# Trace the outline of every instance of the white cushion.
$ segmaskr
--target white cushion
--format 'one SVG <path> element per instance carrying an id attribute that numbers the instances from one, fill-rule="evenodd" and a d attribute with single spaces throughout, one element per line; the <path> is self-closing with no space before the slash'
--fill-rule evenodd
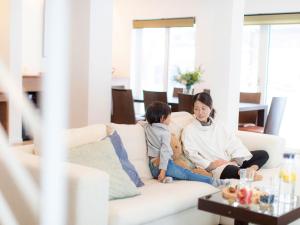
<path id="1" fill-rule="evenodd" d="M 253 132 L 239 131 L 238 130 L 237 135 L 241 140 L 243 143 L 250 151 L 255 150 L 264 150 L 268 152 L 269 156 L 269 158 L 267 162 L 264 166 L 264 168 L 273 168 L 279 166 L 282 159 L 282 153 L 284 149 L 285 142 L 284 139 L 277 136 L 265 134 L 255 133 Z"/>
<path id="2" fill-rule="evenodd" d="M 123 143 L 128 154 L 128 157 L 130 161 L 135 167 L 138 173 L 141 178 L 151 179 L 152 177 L 148 164 L 148 160 L 146 143 L 144 129 L 140 124 L 131 125 L 117 124 L 113 124 L 112 122 L 111 126 L 117 131 L 120 136 Z"/>
<path id="3" fill-rule="evenodd" d="M 92 125 L 84 127 L 78 128 L 69 129 L 65 131 L 64 135 L 66 139 L 66 144 L 69 149 L 74 147 L 93 142 L 100 140 L 106 136 L 106 125 L 100 124 L 95 124 L 97 125 Z M 35 153 L 40 156 L 40 152 L 39 148 L 35 148 Z"/>
<path id="4" fill-rule="evenodd" d="M 145 181 L 145 186 L 139 188 L 141 192 L 141 195 L 131 198 L 109 201 L 109 225 L 115 225 L 120 224 L 124 225 L 129 224 L 142 224 L 170 215 L 177 213 L 190 208 L 196 207 L 198 198 L 205 195 L 218 191 L 219 190 L 210 185 L 205 183 L 189 181 L 178 181 L 166 184 L 159 183 L 158 181 L 152 179 Z"/>
<path id="5" fill-rule="evenodd" d="M 169 127 L 170 132 L 174 134 L 179 139 L 180 139 L 183 128 L 193 121 L 194 116 L 187 112 L 175 112 L 171 114 L 171 121 Z"/>
<path id="6" fill-rule="evenodd" d="M 100 140 L 105 137 L 106 137 L 106 125 L 100 124 L 95 124 L 97 125 L 92 125 L 80 128 L 77 128 L 66 130 L 65 136 L 67 141 L 67 146 L 68 148 L 72 148 L 81 145 L 93 142 Z"/>

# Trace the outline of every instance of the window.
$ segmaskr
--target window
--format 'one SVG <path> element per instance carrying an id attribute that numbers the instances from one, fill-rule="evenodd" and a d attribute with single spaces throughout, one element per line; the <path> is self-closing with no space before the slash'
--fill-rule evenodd
<path id="1" fill-rule="evenodd" d="M 259 16 L 254 16 L 252 23 L 247 16 L 244 23 L 249 24 L 244 26 L 243 40 L 242 67 L 241 82 L 240 87 L 241 91 L 257 92 L 258 91 L 262 92 L 263 100 L 269 107 L 273 96 L 287 96 L 288 100 L 285 111 L 280 131 L 280 135 L 286 139 L 288 147 L 300 149 L 300 144 L 297 138 L 298 129 L 297 124 L 300 124 L 299 114 L 300 108 L 298 101 L 300 97 L 300 92 L 298 87 L 300 83 L 300 69 L 298 65 L 300 56 L 300 14 L 285 15 Z"/>
<path id="2" fill-rule="evenodd" d="M 195 39 L 194 28 L 185 27 L 183 28 L 171 28 L 169 38 L 169 49 L 168 72 L 168 95 L 172 95 L 174 87 L 179 87 L 180 85 L 174 78 L 178 73 L 178 68 L 181 71 L 189 71 L 194 70 L 195 66 Z"/>
<path id="3" fill-rule="evenodd" d="M 259 55 L 260 36 L 261 30 L 261 26 L 255 25 L 251 26 L 244 26 L 243 31 L 243 36 L 242 59 L 242 70 L 240 83 L 241 89 L 244 92 L 257 92 L 259 89 L 258 81 Z"/>
<path id="4" fill-rule="evenodd" d="M 140 23 L 135 23 L 134 25 L 136 29 L 133 30 L 133 49 L 132 72 L 132 79 L 131 83 L 135 96 L 140 97 L 143 90 L 162 91 L 168 91 L 168 96 L 172 96 L 173 88 L 182 86 L 177 82 L 175 81 L 175 77 L 178 73 L 178 68 L 182 71 L 191 70 L 195 69 L 195 40 L 194 19 L 193 19 L 187 23 L 183 23 L 176 27 L 176 24 L 183 19 L 177 19 L 177 22 L 172 19 L 172 24 L 164 24 L 165 20 L 143 21 Z M 175 27 L 163 27 L 171 25 Z"/>

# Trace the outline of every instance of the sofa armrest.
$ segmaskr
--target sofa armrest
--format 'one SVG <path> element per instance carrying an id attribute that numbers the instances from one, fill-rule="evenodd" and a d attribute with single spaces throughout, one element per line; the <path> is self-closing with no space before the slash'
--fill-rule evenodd
<path id="1" fill-rule="evenodd" d="M 68 173 L 68 192 L 69 196 L 68 207 L 69 210 L 68 215 L 69 220 L 68 221 L 68 225 L 87 225 L 87 224 L 91 225 L 108 224 L 108 214 L 109 192 L 109 178 L 108 174 L 97 169 L 87 167 L 69 163 L 67 163 Z M 71 218 L 76 218 L 76 222 L 74 223 Z"/>
<path id="2" fill-rule="evenodd" d="M 67 225 L 91 225 L 108 224 L 108 211 L 109 193 L 108 189 L 109 185 L 109 178 L 107 174 L 97 169 L 95 169 L 70 163 L 65 163 L 67 178 L 67 210 L 68 208 L 67 217 Z M 31 174 L 39 186 L 40 183 L 40 157 L 38 156 L 20 152 L 21 151 L 16 151 L 17 157 L 24 166 Z M 17 201 L 11 201 L 15 205 L 11 208 L 16 208 L 16 211 L 24 212 L 22 205 Z M 9 189 L 7 193 L 9 198 L 15 199 L 16 190 L 11 190 Z M 1 176 L 4 183 L 11 182 L 8 176 Z M 24 214 L 20 215 L 20 219 L 26 221 L 29 214 Z"/>
<path id="3" fill-rule="evenodd" d="M 267 151 L 269 155 L 269 159 L 265 165 L 264 164 L 264 168 L 271 168 L 278 167 L 281 161 L 283 150 L 284 152 L 285 143 L 284 139 L 278 136 L 273 135 L 263 134 L 251 132 L 242 131 L 238 131 L 236 135 L 240 138 L 243 143 L 250 151 L 255 150 L 263 150 Z"/>

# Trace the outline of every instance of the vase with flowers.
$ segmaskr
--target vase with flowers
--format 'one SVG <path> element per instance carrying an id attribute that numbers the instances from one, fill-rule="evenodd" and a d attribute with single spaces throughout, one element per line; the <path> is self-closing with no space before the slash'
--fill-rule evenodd
<path id="1" fill-rule="evenodd" d="M 199 67 L 192 71 L 181 72 L 179 68 L 178 70 L 178 74 L 175 79 L 180 83 L 184 85 L 185 85 L 185 93 L 188 94 L 192 94 L 192 86 L 196 83 L 200 82 L 202 80 L 200 80 L 203 74 L 203 70 Z"/>

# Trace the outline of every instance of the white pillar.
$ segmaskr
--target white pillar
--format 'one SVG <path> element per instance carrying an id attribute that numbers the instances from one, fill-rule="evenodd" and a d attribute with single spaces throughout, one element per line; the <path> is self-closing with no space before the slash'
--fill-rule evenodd
<path id="1" fill-rule="evenodd" d="M 111 88 L 111 73 L 112 69 L 111 62 L 111 55 L 112 49 L 111 45 L 112 33 L 112 0 L 79 0 L 77 1 L 72 1 L 71 12 L 71 42 L 72 44 L 70 54 L 71 61 L 70 64 L 71 77 L 70 88 L 70 127 L 77 127 L 84 126 L 95 123 L 106 123 L 110 121 Z"/>
<path id="2" fill-rule="evenodd" d="M 13 76 L 16 85 L 21 89 L 22 87 L 22 77 L 21 73 L 22 55 L 22 0 L 2 0 L 0 3 L 0 13 L 1 17 L 0 24 L 0 57 L 1 61 L 5 64 L 5 66 L 9 71 L 10 75 Z M 10 103 L 8 103 L 8 127 L 9 141 L 12 143 L 21 142 L 22 131 L 21 111 L 14 109 Z"/>
<path id="3" fill-rule="evenodd" d="M 67 95 L 68 91 L 69 63 L 69 31 L 70 25 L 69 20 L 70 0 L 50 0 L 46 2 L 46 30 L 45 41 L 46 71 L 43 77 L 43 91 L 42 108 L 43 124 L 42 155 L 41 192 L 42 196 L 41 205 L 41 225 L 62 225 L 66 223 L 66 200 L 67 196 L 66 187 L 66 173 L 64 164 L 66 152 L 63 131 L 66 127 L 67 122 L 68 104 Z"/>
<path id="4" fill-rule="evenodd" d="M 219 119 L 224 122 L 225 126 L 230 130 L 237 130 L 240 78 L 241 48 L 244 8 L 244 0 L 228 0 L 224 1 L 218 0 L 206 0 L 207 4 L 205 9 L 201 9 L 202 13 L 197 20 L 197 29 L 199 40 L 197 40 L 196 59 L 197 65 L 204 65 L 205 69 L 205 74 L 204 79 L 210 84 L 211 92 L 214 101 L 214 105 L 217 111 Z"/>
<path id="5" fill-rule="evenodd" d="M 111 111 L 111 88 L 112 66 L 112 15 L 113 11 L 112 0 L 91 0 L 90 11 L 90 47 L 89 45 L 90 53 L 89 71 L 88 102 L 88 124 L 101 123 L 106 123 L 110 122 Z"/>

